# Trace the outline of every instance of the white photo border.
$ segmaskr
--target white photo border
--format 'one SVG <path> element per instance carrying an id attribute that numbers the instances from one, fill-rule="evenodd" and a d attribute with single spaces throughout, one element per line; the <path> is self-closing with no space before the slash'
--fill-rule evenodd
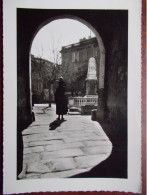
<path id="1" fill-rule="evenodd" d="M 39 192 L 75 191 L 111 191 L 128 192 L 141 193 L 141 115 L 141 1 L 139 0 L 85 0 L 61 0 L 4 0 L 3 5 L 3 31 L 4 39 L 3 37 L 4 53 L 4 144 L 3 142 L 4 150 L 3 173 L 3 193 L 5 194 Z M 17 22 L 16 8 L 27 8 L 50 9 L 107 9 L 105 10 L 115 9 L 128 10 L 128 84 L 128 179 L 98 178 L 54 179 L 17 180 L 16 177 L 16 124 L 17 110 L 16 112 L 17 104 L 17 74 L 16 76 L 17 68 L 17 27 L 16 20 Z"/>

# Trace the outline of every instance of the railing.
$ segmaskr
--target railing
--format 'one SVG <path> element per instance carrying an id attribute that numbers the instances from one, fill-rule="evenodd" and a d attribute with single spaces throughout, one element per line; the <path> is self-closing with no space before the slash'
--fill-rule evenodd
<path id="1" fill-rule="evenodd" d="M 81 106 L 90 105 L 97 106 L 98 104 L 98 97 L 94 97 L 90 96 L 92 97 L 69 97 L 68 100 L 68 107 L 70 108 L 71 107 L 75 107 L 73 106 L 80 108 Z"/>

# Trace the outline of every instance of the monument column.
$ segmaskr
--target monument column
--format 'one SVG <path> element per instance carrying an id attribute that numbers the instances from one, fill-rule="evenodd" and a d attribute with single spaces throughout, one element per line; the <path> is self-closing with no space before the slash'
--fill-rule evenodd
<path id="1" fill-rule="evenodd" d="M 89 61 L 88 65 L 88 69 L 86 81 L 86 95 L 82 98 L 85 98 L 86 101 L 84 106 L 81 106 L 81 114 L 91 114 L 92 110 L 97 108 L 97 102 L 98 98 L 97 89 L 98 85 L 97 78 L 96 69 L 96 65 L 95 58 L 90 58 Z"/>
<path id="2" fill-rule="evenodd" d="M 92 96 L 93 97 L 98 97 L 97 90 L 98 85 L 97 78 L 96 69 L 96 65 L 95 58 L 90 58 L 89 61 L 88 65 L 88 69 L 86 81 L 86 97 Z"/>

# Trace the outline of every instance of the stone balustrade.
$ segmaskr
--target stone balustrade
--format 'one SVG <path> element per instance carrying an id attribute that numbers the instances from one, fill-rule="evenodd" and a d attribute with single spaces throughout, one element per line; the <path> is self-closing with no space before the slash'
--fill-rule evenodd
<path id="1" fill-rule="evenodd" d="M 85 96 L 83 97 L 69 97 L 68 100 L 68 105 L 69 109 L 71 107 L 76 107 L 80 108 L 81 106 L 90 105 L 97 106 L 98 104 L 98 97 L 96 96 L 87 96 L 89 97 Z"/>

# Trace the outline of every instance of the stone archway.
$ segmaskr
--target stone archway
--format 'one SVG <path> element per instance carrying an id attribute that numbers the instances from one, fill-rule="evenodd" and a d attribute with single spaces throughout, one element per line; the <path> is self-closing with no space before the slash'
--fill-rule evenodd
<path id="1" fill-rule="evenodd" d="M 32 38 L 30 46 L 30 50 L 31 52 L 31 47 L 34 39 L 36 35 L 39 31 L 42 28 L 49 23 L 59 19 L 70 19 L 78 21 L 87 26 L 95 35 L 99 46 L 99 50 L 100 54 L 99 63 L 97 65 L 97 70 L 98 85 L 98 96 L 99 98 L 98 103 L 99 101 L 98 108 L 99 108 L 97 113 L 97 117 L 103 119 L 104 111 L 104 89 L 105 71 L 105 48 L 101 37 L 97 30 L 89 23 L 85 20 L 73 15 L 59 15 L 61 16 L 51 18 L 47 20 L 44 21 L 38 28 L 35 32 L 33 37 Z M 31 61 L 30 59 L 29 65 L 31 68 Z M 31 71 L 30 73 L 30 79 L 31 77 Z M 32 70 L 30 69 L 29 69 L 30 71 Z M 31 90 L 31 85 L 30 88 Z M 30 98 L 31 100 L 31 97 Z"/>
<path id="2" fill-rule="evenodd" d="M 69 18 L 83 22 L 86 25 L 95 33 L 99 43 L 101 46 L 100 66 L 99 81 L 99 87 L 98 94 L 101 101 L 98 110 L 98 116 L 102 118 L 104 114 L 103 104 L 105 99 L 106 106 L 104 119 L 112 119 L 116 132 L 119 132 L 119 137 L 121 132 L 123 136 L 122 142 L 127 143 L 127 84 L 128 62 L 128 10 L 78 10 L 74 9 L 70 10 L 66 9 L 61 10 L 35 9 L 28 9 L 18 8 L 17 11 L 17 147 L 17 166 L 18 174 L 21 170 L 22 162 L 22 130 L 29 126 L 32 121 L 30 98 L 30 76 L 29 55 L 32 41 L 38 31 L 46 24 L 56 19 L 63 18 Z M 126 179 L 127 171 L 122 170 L 127 170 L 127 152 L 125 152 L 124 159 L 120 158 L 119 162 L 116 163 L 120 165 L 119 167 L 125 167 L 121 169 Z M 105 59 L 105 49 L 107 54 Z M 125 165 L 121 163 L 125 161 Z M 120 169 L 119 168 L 118 174 L 119 176 Z M 99 37 L 98 31 L 101 35 Z M 104 88 L 105 90 L 105 97 L 104 94 Z M 106 64 L 104 63 L 106 58 Z M 111 110 L 116 112 L 110 112 Z"/>

